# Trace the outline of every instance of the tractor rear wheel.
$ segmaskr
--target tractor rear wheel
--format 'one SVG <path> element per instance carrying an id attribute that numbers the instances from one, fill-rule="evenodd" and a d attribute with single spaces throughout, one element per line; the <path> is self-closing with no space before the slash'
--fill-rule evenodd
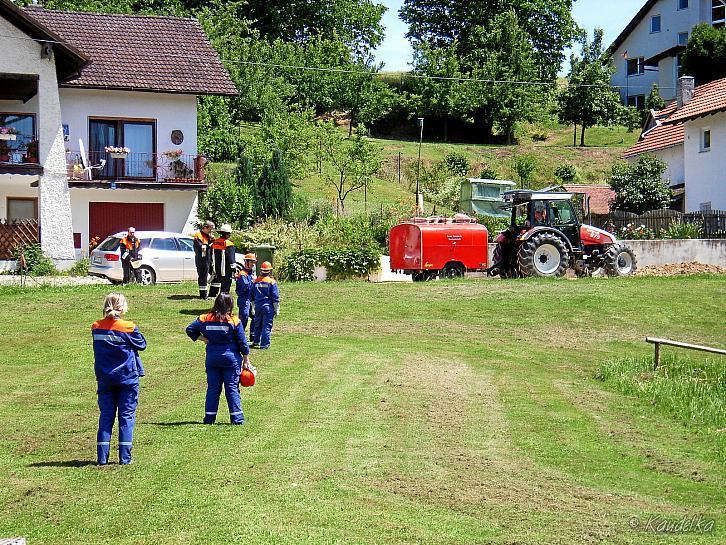
<path id="1" fill-rule="evenodd" d="M 606 251 L 603 257 L 604 267 L 606 274 L 613 277 L 618 276 L 629 276 L 633 274 L 637 268 L 637 259 L 632 249 L 626 245 L 620 244 L 612 244 Z"/>
<path id="2" fill-rule="evenodd" d="M 496 264 L 496 270 L 501 279 L 516 278 L 520 275 L 515 264 L 514 268 L 509 262 L 505 262 L 505 254 L 506 254 L 504 246 L 499 242 L 495 248 L 492 261 Z"/>
<path id="3" fill-rule="evenodd" d="M 544 232 L 533 236 L 528 240 L 522 243 L 518 251 L 518 263 L 520 271 L 524 276 L 549 277 L 560 277 L 565 274 L 569 263 L 569 253 L 566 245 L 561 238 L 552 233 Z"/>

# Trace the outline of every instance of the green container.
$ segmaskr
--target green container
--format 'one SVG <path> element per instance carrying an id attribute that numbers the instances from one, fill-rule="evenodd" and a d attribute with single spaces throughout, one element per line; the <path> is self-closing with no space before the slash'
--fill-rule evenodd
<path id="1" fill-rule="evenodd" d="M 256 254 L 257 259 L 256 268 L 256 272 L 258 276 L 260 273 L 260 267 L 264 261 L 268 261 L 274 266 L 274 252 L 276 248 L 274 245 L 261 244 L 252 247 L 251 251 Z"/>

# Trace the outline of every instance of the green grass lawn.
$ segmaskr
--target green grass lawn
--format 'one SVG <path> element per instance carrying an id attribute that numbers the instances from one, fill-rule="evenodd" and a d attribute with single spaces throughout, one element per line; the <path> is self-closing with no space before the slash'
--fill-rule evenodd
<path id="1" fill-rule="evenodd" d="M 259 371 L 257 386 L 242 392 L 247 425 L 229 426 L 222 408 L 218 426 L 201 426 L 205 386 L 202 346 L 187 340 L 183 328 L 207 306 L 184 296 L 195 292 L 193 284 L 127 289 L 131 313 L 148 339 L 134 447 L 134 465 L 94 467 L 97 413 L 90 333 L 108 287 L 18 289 L 0 287 L 0 476 L 0 537 L 27 536 L 29 544 L 365 543 L 426 544 L 723 543 L 726 533 L 725 431 L 709 425 L 686 425 L 644 398 L 625 395 L 595 377 L 604 361 L 652 353 L 643 337 L 653 335 L 724 347 L 726 284 L 723 276 L 670 278 L 434 282 L 421 284 L 377 285 L 362 283 L 282 284 L 282 315 L 276 323 L 271 351 L 252 354 Z M 643 527 L 651 514 L 672 519 L 695 515 L 716 519 L 714 534 L 681 536 L 654 535 L 628 526 L 634 516 Z M 701 354 L 679 354 L 698 362 Z"/>

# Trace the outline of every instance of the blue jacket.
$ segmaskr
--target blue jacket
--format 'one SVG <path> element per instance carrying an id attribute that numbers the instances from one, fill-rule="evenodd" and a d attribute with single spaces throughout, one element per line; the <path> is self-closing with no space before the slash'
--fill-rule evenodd
<path id="1" fill-rule="evenodd" d="M 137 383 L 140 377 L 144 375 L 144 371 L 138 351 L 145 349 L 147 345 L 146 340 L 134 323 L 130 321 L 108 317 L 94 323 L 91 328 L 93 337 L 94 359 L 94 367 L 97 381 L 112 384 L 132 384 Z"/>
<path id="2" fill-rule="evenodd" d="M 271 305 L 279 303 L 279 289 L 275 279 L 269 276 L 260 276 L 255 281 L 252 288 L 252 294 L 251 299 L 257 308 L 264 305 Z"/>
<path id="3" fill-rule="evenodd" d="M 202 334 L 208 341 L 206 348 L 206 365 L 214 367 L 239 367 L 242 360 L 242 355 L 249 355 L 249 346 L 240 321 L 235 316 L 223 321 L 214 321 L 211 313 L 200 316 L 186 328 L 187 335 L 195 342 Z"/>
<path id="4" fill-rule="evenodd" d="M 242 270 L 236 281 L 237 305 L 240 310 L 242 310 L 246 308 L 251 299 L 252 289 L 254 281 L 250 273 L 246 270 Z"/>

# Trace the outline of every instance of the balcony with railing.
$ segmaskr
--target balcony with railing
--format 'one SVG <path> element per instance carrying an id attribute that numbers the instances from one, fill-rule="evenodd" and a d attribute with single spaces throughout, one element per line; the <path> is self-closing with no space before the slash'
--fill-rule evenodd
<path id="1" fill-rule="evenodd" d="M 38 137 L 36 131 L 34 114 L 14 114 L 0 112 L 0 173 L 10 173 L 31 174 L 43 172 L 39 162 L 39 154 Z"/>
<path id="2" fill-rule="evenodd" d="M 187 155 L 176 152 L 154 153 L 124 153 L 67 151 L 66 156 L 69 184 L 78 187 L 90 185 L 104 187 L 133 187 L 144 186 L 205 189 L 205 171 L 206 157 L 199 155 Z"/>

